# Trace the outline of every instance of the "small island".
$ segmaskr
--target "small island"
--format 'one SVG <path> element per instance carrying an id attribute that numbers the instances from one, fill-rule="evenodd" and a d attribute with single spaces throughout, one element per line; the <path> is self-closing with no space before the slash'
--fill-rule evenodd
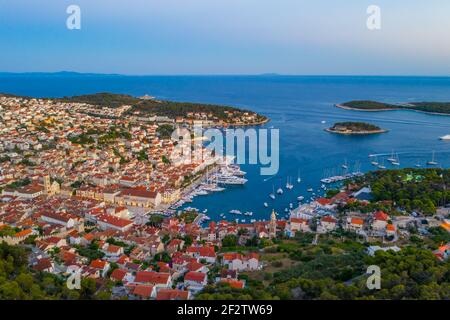
<path id="1" fill-rule="evenodd" d="M 324 130 L 331 133 L 347 135 L 364 135 L 384 133 L 388 131 L 375 125 L 367 123 L 361 122 L 338 122 L 331 127 Z"/>
<path id="2" fill-rule="evenodd" d="M 350 110 L 365 111 L 374 111 L 405 110 L 409 110 L 433 114 L 444 115 L 450 115 L 450 102 L 416 102 L 406 103 L 392 104 L 379 102 L 375 101 L 365 100 L 357 100 L 334 105 L 337 107 Z"/>

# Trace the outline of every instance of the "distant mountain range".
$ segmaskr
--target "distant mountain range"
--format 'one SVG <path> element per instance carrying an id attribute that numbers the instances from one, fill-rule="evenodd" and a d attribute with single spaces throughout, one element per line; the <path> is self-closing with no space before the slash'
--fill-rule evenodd
<path id="1" fill-rule="evenodd" d="M 90 73 L 82 73 L 70 71 L 62 71 L 58 72 L 25 72 L 21 73 L 9 72 L 0 72 L 0 76 L 4 75 L 13 76 L 64 76 L 68 77 L 73 76 L 122 76 L 124 75 L 116 74 L 112 74 Z"/>
<path id="2" fill-rule="evenodd" d="M 62 76 L 66 77 L 75 76 L 144 76 L 146 75 L 130 75 L 120 74 L 110 73 L 112 74 L 104 73 L 85 73 L 70 71 L 61 71 L 57 72 L 0 72 L 0 76 L 57 76 Z M 244 76 L 253 76 L 268 77 L 272 77 L 283 76 L 282 74 L 272 73 L 261 73 L 263 74 L 251 75 L 241 75 Z M 146 76 L 157 76 L 159 75 L 152 75 L 150 74 Z M 207 76 L 209 75 L 204 75 Z M 238 76 L 240 75 L 235 75 Z"/>

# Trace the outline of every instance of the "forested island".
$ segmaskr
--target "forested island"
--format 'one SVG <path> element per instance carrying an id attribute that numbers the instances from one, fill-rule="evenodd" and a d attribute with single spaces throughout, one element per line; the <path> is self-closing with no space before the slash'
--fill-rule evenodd
<path id="1" fill-rule="evenodd" d="M 353 101 L 347 102 L 340 104 L 336 104 L 336 107 L 352 110 L 367 111 L 377 111 L 400 110 L 412 110 L 421 112 L 437 114 L 446 115 L 450 115 L 450 102 L 415 102 L 407 103 L 391 104 L 374 101 L 367 100 L 359 100 L 357 101 Z"/>
<path id="2" fill-rule="evenodd" d="M 337 122 L 332 127 L 325 129 L 328 132 L 347 135 L 362 135 L 382 133 L 387 132 L 387 131 L 375 125 L 363 122 Z"/>

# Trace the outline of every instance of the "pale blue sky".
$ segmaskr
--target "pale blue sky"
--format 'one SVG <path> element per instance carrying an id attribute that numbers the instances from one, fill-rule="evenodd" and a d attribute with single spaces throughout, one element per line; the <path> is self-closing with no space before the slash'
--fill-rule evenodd
<path id="1" fill-rule="evenodd" d="M 38 0 L 0 0 L 0 71 L 19 72 L 68 70 L 82 72 L 137 74 L 249 74 L 270 73 L 318 75 L 326 74 L 401 75 L 450 75 L 450 2 L 446 0 L 212 0 Z M 366 27 L 367 7 L 372 4 L 380 6 L 382 11 L 382 30 L 370 32 Z M 71 30 L 66 29 L 66 7 L 74 3 L 81 7 L 82 30 Z"/>

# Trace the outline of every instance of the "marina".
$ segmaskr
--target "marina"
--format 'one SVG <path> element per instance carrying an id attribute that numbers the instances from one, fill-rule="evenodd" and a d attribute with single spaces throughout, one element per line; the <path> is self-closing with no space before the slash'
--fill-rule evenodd
<path id="1" fill-rule="evenodd" d="M 81 92 L 114 92 L 119 84 L 123 93 L 139 96 L 148 91 L 154 96 L 177 101 L 195 101 L 237 105 L 268 116 L 272 121 L 260 127 L 264 129 L 280 129 L 279 154 L 279 170 L 273 175 L 261 176 L 261 169 L 264 165 L 239 164 L 240 170 L 246 172 L 244 176 L 236 174 L 236 178 L 245 178 L 246 182 L 227 178 L 209 182 L 224 190 L 206 190 L 207 195 L 196 195 L 195 191 L 205 179 L 193 184 L 192 189 L 183 190 L 179 200 L 169 208 L 154 211 L 165 211 L 169 215 L 189 207 L 199 208 L 200 213 L 207 208 L 210 220 L 232 219 L 236 217 L 250 219 L 269 219 L 272 208 L 284 215 L 285 208 L 289 208 L 289 203 L 294 203 L 294 209 L 299 201 L 305 204 L 324 195 L 326 190 L 320 186 L 325 183 L 327 190 L 335 188 L 335 184 L 341 183 L 344 175 L 356 171 L 364 172 L 383 169 L 373 166 L 368 155 L 376 155 L 380 166 L 386 166 L 385 170 L 408 167 L 427 167 L 426 162 L 433 160 L 431 151 L 435 150 L 435 161 L 440 163 L 429 168 L 450 166 L 450 152 L 447 139 L 439 139 L 450 134 L 450 124 L 447 117 L 410 111 L 394 112 L 359 112 L 333 107 L 334 103 L 348 101 L 357 97 L 379 100 L 386 98 L 386 91 L 391 93 L 389 101 L 450 101 L 450 93 L 446 89 L 450 84 L 450 79 L 442 78 L 438 79 L 407 77 L 278 77 L 276 82 L 278 95 L 267 89 L 267 84 L 273 84 L 273 78 L 245 77 L 162 77 L 130 77 L 125 81 L 104 78 L 101 82 L 94 78 L 80 81 L 78 77 L 59 78 L 57 83 L 50 78 L 38 80 L 46 85 L 39 86 L 39 92 L 31 92 L 27 89 L 36 81 L 31 78 L 24 87 L 7 81 L 3 82 L 4 92 L 13 92 L 24 95 L 57 96 L 71 96 Z M 390 130 L 386 135 L 350 137 L 330 135 L 323 131 L 327 124 L 343 120 L 369 122 Z M 252 217 L 230 215 L 229 211 L 234 209 L 253 213 Z M 290 190 L 285 187 L 289 176 L 294 188 Z M 354 164 L 357 160 L 361 164 L 360 169 L 355 171 Z M 280 186 L 284 189 L 282 195 L 275 193 Z M 411 138 L 411 132 L 421 133 Z M 218 92 L 231 92 L 234 94 L 218 94 Z M 327 184 L 320 179 L 329 179 Z"/>

